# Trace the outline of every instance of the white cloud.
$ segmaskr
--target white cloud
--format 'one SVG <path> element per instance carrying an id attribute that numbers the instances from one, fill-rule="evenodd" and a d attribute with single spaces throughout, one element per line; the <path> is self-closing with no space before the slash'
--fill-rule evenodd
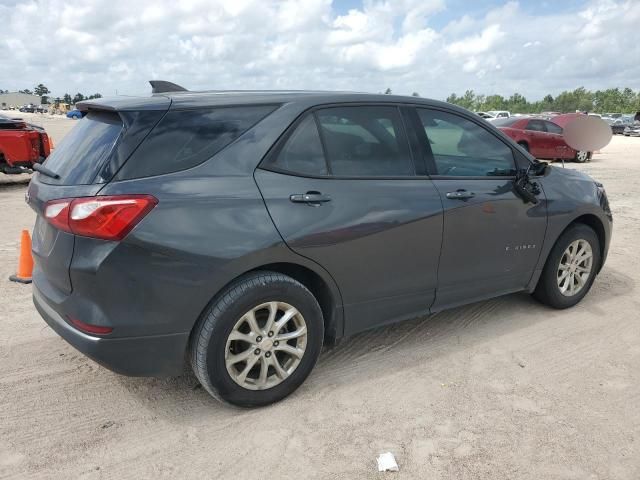
<path id="1" fill-rule="evenodd" d="M 500 24 L 493 24 L 484 29 L 480 35 L 474 35 L 452 43 L 447 47 L 447 51 L 454 56 L 464 56 L 475 55 L 486 52 L 496 45 L 496 44 L 504 35 L 500 28 Z"/>
<path id="2" fill-rule="evenodd" d="M 583 85 L 588 88 L 627 86 L 640 90 L 640 0 L 588 0 L 576 10 L 534 12 L 515 2 L 496 1 L 498 5 L 479 16 L 468 10 L 455 12 L 446 0 L 364 0 L 349 11 L 340 10 L 338 0 L 156 0 L 150 1 L 113 0 L 0 0 L 0 18 L 3 26 L 0 38 L 0 88 L 15 90 L 44 83 L 57 95 L 68 93 L 148 93 L 147 79 L 160 77 L 194 89 L 285 88 L 342 89 L 379 92 L 390 86 L 396 93 L 420 92 L 424 97 L 443 98 L 450 93 L 473 89 L 479 93 L 498 93 L 509 95 L 515 91 L 534 98 Z"/>

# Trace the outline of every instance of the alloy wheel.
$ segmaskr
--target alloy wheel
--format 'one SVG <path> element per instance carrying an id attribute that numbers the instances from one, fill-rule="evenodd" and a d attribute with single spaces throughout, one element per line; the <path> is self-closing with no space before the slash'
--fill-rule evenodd
<path id="1" fill-rule="evenodd" d="M 573 296 L 580 292 L 586 285 L 592 272 L 593 264 L 593 253 L 591 245 L 585 240 L 580 239 L 572 242 L 565 250 L 561 258 L 557 272 L 557 284 L 561 293 L 566 296 Z"/>
<path id="2" fill-rule="evenodd" d="M 241 387 L 252 390 L 265 390 L 276 386 L 288 378 L 298 366 L 304 355 L 307 344 L 307 328 L 303 315 L 294 307 L 284 302 L 272 301 L 253 307 L 237 321 L 227 339 L 225 351 L 225 363 L 227 371 L 233 380 Z"/>
<path id="3" fill-rule="evenodd" d="M 587 161 L 589 157 L 589 153 L 586 151 L 579 151 L 576 155 L 576 160 L 581 163 L 585 162 Z"/>

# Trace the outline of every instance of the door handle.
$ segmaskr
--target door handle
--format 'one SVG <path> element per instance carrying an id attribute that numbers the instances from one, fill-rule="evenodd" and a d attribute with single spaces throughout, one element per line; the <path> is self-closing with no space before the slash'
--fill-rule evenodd
<path id="1" fill-rule="evenodd" d="M 327 202 L 331 201 L 331 197 L 323 194 L 319 192 L 308 192 L 304 194 L 292 194 L 289 198 L 291 202 L 296 203 L 318 204 Z"/>
<path id="2" fill-rule="evenodd" d="M 450 192 L 446 193 L 446 198 L 451 199 L 464 200 L 472 198 L 476 195 L 472 192 L 468 192 L 467 190 L 458 190 L 454 192 Z"/>

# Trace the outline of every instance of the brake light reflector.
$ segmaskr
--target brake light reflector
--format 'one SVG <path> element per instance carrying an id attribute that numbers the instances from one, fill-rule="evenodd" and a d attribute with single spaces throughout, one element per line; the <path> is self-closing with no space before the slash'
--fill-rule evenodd
<path id="1" fill-rule="evenodd" d="M 105 335 L 111 333 L 113 330 L 113 328 L 103 326 L 88 324 L 77 319 L 69 316 L 67 317 L 73 326 L 86 333 L 101 335 Z"/>
<path id="2" fill-rule="evenodd" d="M 156 198 L 150 195 L 120 195 L 116 196 L 101 196 L 71 199 L 54 200 L 45 205 L 45 217 L 51 224 L 60 229 L 77 235 L 108 240 L 122 240 L 158 202 Z"/>

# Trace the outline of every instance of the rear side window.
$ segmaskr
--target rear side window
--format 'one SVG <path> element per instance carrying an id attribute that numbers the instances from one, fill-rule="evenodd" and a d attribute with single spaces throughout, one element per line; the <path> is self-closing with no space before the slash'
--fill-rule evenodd
<path id="1" fill-rule="evenodd" d="M 113 112 L 89 112 L 64 138 L 56 147 L 44 163 L 47 168 L 60 175 L 60 180 L 55 180 L 40 174 L 40 181 L 47 183 L 54 183 L 64 185 L 91 184 L 105 163 L 118 140 L 123 128 L 123 122 L 119 115 Z"/>
<path id="2" fill-rule="evenodd" d="M 225 107 L 205 110 L 199 109 L 169 111 L 127 162 L 123 168 L 122 178 L 138 178 L 175 172 L 197 166 L 210 158 L 232 142 L 274 110 L 275 105 L 260 106 Z"/>
<path id="3" fill-rule="evenodd" d="M 530 120 L 525 128 L 527 130 L 533 131 L 546 132 L 545 123 L 544 121 L 540 120 Z"/>
<path id="4" fill-rule="evenodd" d="M 303 175 L 327 175 L 327 167 L 318 130 L 313 115 L 308 115 L 296 128 L 287 140 L 275 159 L 271 164 L 272 166 L 286 171 Z"/>
<path id="5" fill-rule="evenodd" d="M 561 134 L 563 133 L 563 129 L 559 126 L 553 123 L 554 122 L 545 121 L 544 123 L 546 127 L 547 132 L 555 134 Z"/>
<path id="6" fill-rule="evenodd" d="M 355 106 L 327 108 L 316 112 L 327 157 L 332 175 L 339 176 L 371 177 L 388 176 L 414 176 L 415 172 L 400 114 L 397 108 L 392 106 Z"/>

